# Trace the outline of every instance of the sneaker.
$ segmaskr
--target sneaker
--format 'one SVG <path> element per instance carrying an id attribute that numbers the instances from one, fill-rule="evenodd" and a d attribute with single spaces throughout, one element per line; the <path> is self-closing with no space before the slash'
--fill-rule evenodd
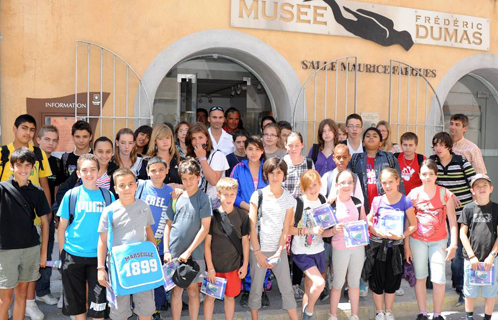
<path id="1" fill-rule="evenodd" d="M 419 314 L 418 315 L 416 319 L 417 320 L 428 320 L 428 319 L 427 315 Z"/>
<path id="2" fill-rule="evenodd" d="M 337 316 L 333 315 L 330 313 L 329 312 L 329 316 L 327 320 L 338 320 Z"/>
<path id="3" fill-rule="evenodd" d="M 384 312 L 380 312 L 376 314 L 375 319 L 376 320 L 385 320 L 385 316 Z"/>
<path id="4" fill-rule="evenodd" d="M 161 317 L 160 311 L 156 310 L 152 316 L 152 319 L 157 320 L 163 319 Z"/>
<path id="5" fill-rule="evenodd" d="M 43 320 L 44 318 L 44 314 L 41 312 L 36 303 L 34 300 L 27 300 L 26 302 L 26 306 L 25 315 L 29 317 L 33 320 Z"/>
<path id="6" fill-rule="evenodd" d="M 360 284 L 360 297 L 363 297 L 364 298 L 368 296 L 368 286 L 362 287 Z"/>
<path id="7" fill-rule="evenodd" d="M 404 294 L 404 290 L 401 288 L 395 291 L 396 296 L 403 296 Z"/>
<path id="8" fill-rule="evenodd" d="M 239 304 L 244 307 L 248 307 L 248 303 L 249 293 L 248 291 L 243 291 L 241 297 Z"/>
<path id="9" fill-rule="evenodd" d="M 294 285 L 292 286 L 293 288 L 294 296 L 296 301 L 302 301 L 303 296 L 304 292 L 300 287 L 299 285 Z"/>
<path id="10" fill-rule="evenodd" d="M 464 304 L 465 300 L 464 301 L 464 296 L 462 292 L 461 293 L 460 291 L 459 296 L 457 303 L 456 302 L 455 307 L 459 307 Z"/>
<path id="11" fill-rule="evenodd" d="M 392 312 L 393 311 L 388 311 L 390 312 L 385 312 L 385 320 L 395 320 L 394 316 Z"/>
<path id="12" fill-rule="evenodd" d="M 311 320 L 313 318 L 313 314 L 311 315 L 306 314 L 306 311 L 307 303 L 303 306 L 302 311 L 302 320 Z"/>
<path id="13" fill-rule="evenodd" d="M 270 306 L 270 302 L 268 297 L 266 293 L 266 292 L 265 290 L 262 294 L 262 306 L 263 308 L 268 307 Z"/>
<path id="14" fill-rule="evenodd" d="M 62 293 L 57 303 L 57 308 L 62 309 L 63 305 L 63 298 Z"/>
<path id="15" fill-rule="evenodd" d="M 433 318 L 432 320 L 445 320 L 442 315 L 440 315 L 438 316 Z"/>
<path id="16" fill-rule="evenodd" d="M 356 315 L 351 315 L 349 319 L 350 320 L 359 320 L 359 317 Z"/>
<path id="17" fill-rule="evenodd" d="M 52 294 L 46 294 L 48 295 L 40 296 L 42 297 L 36 296 L 36 301 L 40 301 L 43 302 L 48 305 L 55 305 L 59 302 L 58 301 Z"/>
<path id="18" fill-rule="evenodd" d="M 323 301 L 329 298 L 330 296 L 330 290 L 326 288 L 324 288 L 324 289 L 320 295 L 319 300 L 322 301 Z"/>

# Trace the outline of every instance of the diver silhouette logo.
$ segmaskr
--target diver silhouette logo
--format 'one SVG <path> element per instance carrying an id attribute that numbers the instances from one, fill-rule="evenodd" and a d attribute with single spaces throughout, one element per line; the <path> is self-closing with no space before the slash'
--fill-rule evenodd
<path id="1" fill-rule="evenodd" d="M 394 29 L 394 24 L 393 20 L 374 12 L 362 9 L 354 11 L 343 5 L 344 10 L 354 16 L 356 20 L 345 18 L 336 0 L 323 0 L 332 10 L 336 22 L 345 28 L 349 32 L 361 38 L 372 41 L 383 46 L 390 46 L 398 44 L 402 46 L 408 52 L 414 43 L 411 34 L 407 31 L 399 31 Z M 313 0 L 304 0 L 305 3 Z"/>

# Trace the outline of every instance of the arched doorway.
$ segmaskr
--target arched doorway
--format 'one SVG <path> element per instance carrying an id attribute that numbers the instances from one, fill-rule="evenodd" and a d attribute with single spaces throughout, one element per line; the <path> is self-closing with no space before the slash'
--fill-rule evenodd
<path id="1" fill-rule="evenodd" d="M 142 78 L 145 88 L 151 97 L 156 97 L 162 82 L 173 69 L 182 63 L 199 58 L 214 57 L 228 59 L 251 72 L 257 79 L 261 79 L 261 86 L 264 88 L 274 114 L 280 120 L 290 120 L 292 102 L 296 100 L 301 84 L 293 68 L 282 56 L 267 44 L 259 39 L 241 32 L 215 29 L 194 33 L 184 37 L 164 49 L 152 62 Z M 154 118 L 154 123 L 158 122 Z"/>
<path id="2" fill-rule="evenodd" d="M 466 58 L 455 65 L 445 76 L 440 83 L 437 91 L 440 97 L 444 102 L 445 127 L 448 128 L 449 120 L 452 114 L 459 113 L 466 114 L 469 118 L 469 128 L 466 134 L 466 138 L 478 145 L 482 152 L 488 174 L 493 181 L 498 181 L 498 172 L 492 169 L 498 165 L 498 140 L 495 138 L 498 132 L 498 128 L 494 125 L 498 122 L 498 55 L 488 54 L 480 54 Z M 498 201 L 498 194 L 495 193 L 492 197 L 494 201 Z"/>

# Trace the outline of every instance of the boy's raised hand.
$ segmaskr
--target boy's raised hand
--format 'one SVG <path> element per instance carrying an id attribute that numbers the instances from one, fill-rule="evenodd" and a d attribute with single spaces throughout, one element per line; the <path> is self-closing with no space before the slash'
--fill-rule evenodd
<path id="1" fill-rule="evenodd" d="M 184 190 L 177 188 L 175 188 L 171 193 L 172 199 L 174 200 L 178 199 L 181 194 L 183 194 Z"/>
<path id="2" fill-rule="evenodd" d="M 104 287 L 108 287 L 108 276 L 106 271 L 104 270 L 106 269 L 99 269 L 98 272 L 98 281 L 100 285 Z"/>

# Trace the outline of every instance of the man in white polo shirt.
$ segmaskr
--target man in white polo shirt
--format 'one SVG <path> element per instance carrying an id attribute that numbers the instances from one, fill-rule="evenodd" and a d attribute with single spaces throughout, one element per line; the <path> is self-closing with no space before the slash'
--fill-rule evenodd
<path id="1" fill-rule="evenodd" d="M 225 120 L 224 111 L 222 107 L 218 106 L 214 106 L 209 109 L 208 121 L 210 125 L 209 132 L 213 147 L 213 150 L 220 150 L 226 156 L 234 151 L 233 139 L 231 135 L 229 134 L 222 128 Z"/>

